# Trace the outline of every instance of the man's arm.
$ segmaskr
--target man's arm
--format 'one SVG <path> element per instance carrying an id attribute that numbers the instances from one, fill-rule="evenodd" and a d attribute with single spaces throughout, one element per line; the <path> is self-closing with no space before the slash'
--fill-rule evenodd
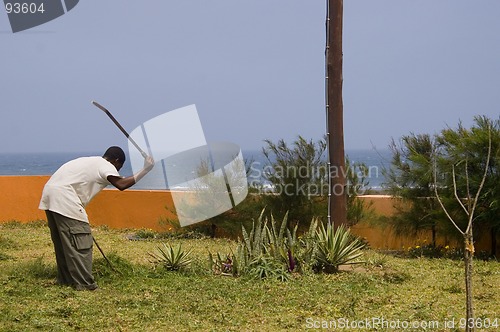
<path id="1" fill-rule="evenodd" d="M 154 159 L 151 157 L 147 157 L 144 162 L 144 166 L 142 170 L 132 176 L 122 178 L 122 177 L 115 176 L 111 175 L 107 177 L 108 181 L 115 187 L 121 191 L 128 189 L 136 183 L 146 175 L 154 166 Z"/>

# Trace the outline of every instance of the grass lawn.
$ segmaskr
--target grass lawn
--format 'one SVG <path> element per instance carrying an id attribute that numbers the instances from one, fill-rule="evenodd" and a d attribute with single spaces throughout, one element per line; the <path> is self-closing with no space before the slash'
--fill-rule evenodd
<path id="1" fill-rule="evenodd" d="M 134 232 L 113 230 L 101 227 L 92 230 L 99 244 L 121 274 L 109 269 L 98 250 L 94 247 L 94 270 L 100 289 L 94 292 L 80 291 L 55 285 L 55 259 L 48 229 L 43 223 L 28 224 L 9 223 L 0 225 L 0 331 L 302 331 L 338 327 L 362 327 L 367 324 L 367 328 L 349 330 L 377 331 L 400 330 L 421 331 L 425 329 L 403 328 L 408 324 L 422 324 L 434 331 L 462 331 L 459 327 L 460 319 L 465 317 L 465 294 L 462 262 L 448 259 L 413 259 L 388 256 L 368 250 L 365 254 L 366 264 L 332 275 L 298 275 L 286 282 L 270 280 L 254 280 L 213 275 L 208 269 L 208 251 L 226 253 L 235 248 L 235 242 L 222 239 L 194 239 L 168 240 L 173 244 L 181 242 L 184 249 L 192 248 L 195 261 L 191 270 L 183 272 L 169 272 L 153 266 L 146 253 L 154 252 L 160 241 L 130 241 L 127 236 Z M 500 262 L 475 261 L 474 288 L 475 316 L 491 331 L 500 331 Z"/>

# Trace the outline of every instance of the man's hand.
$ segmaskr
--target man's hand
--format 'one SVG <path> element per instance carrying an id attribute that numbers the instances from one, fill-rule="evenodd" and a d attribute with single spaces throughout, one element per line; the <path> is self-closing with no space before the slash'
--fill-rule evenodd
<path id="1" fill-rule="evenodd" d="M 153 169 L 155 163 L 153 157 L 149 156 L 146 159 L 145 157 L 143 169 L 136 174 L 135 173 L 134 178 L 135 182 L 137 182 L 141 179 L 148 173 Z"/>
<path id="2" fill-rule="evenodd" d="M 119 190 L 123 190 L 127 189 L 132 186 L 145 176 L 147 173 L 153 169 L 155 163 L 153 158 L 149 155 L 144 161 L 144 165 L 142 170 L 132 176 L 124 178 L 119 177 L 115 176 L 108 176 L 108 181 Z"/>
<path id="3" fill-rule="evenodd" d="M 153 158 L 154 157 L 148 156 L 146 159 L 145 157 L 143 169 L 147 172 L 151 171 L 153 169 L 155 162 Z"/>

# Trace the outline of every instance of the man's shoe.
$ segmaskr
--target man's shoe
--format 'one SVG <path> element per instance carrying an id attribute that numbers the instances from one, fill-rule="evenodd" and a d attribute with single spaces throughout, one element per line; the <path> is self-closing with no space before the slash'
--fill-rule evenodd
<path id="1" fill-rule="evenodd" d="M 81 291 L 85 290 L 94 291 L 98 289 L 98 286 L 95 282 L 94 284 L 88 285 L 75 285 L 74 287 L 77 291 Z"/>

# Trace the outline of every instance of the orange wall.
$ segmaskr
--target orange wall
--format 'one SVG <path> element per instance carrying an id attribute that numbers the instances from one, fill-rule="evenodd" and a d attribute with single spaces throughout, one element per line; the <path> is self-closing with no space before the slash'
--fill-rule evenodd
<path id="1" fill-rule="evenodd" d="M 106 189 L 99 193 L 87 207 L 87 211 L 92 225 L 106 225 L 112 228 L 123 229 L 131 228 L 140 229 L 145 228 L 160 231 L 166 231 L 165 226 L 159 221 L 169 219 L 176 219 L 174 205 L 170 192 L 166 191 L 128 190 L 121 192 L 115 189 Z M 49 177 L 45 176 L 0 176 L 0 222 L 13 221 L 28 222 L 36 220 L 45 220 L 45 215 L 43 211 L 37 210 L 42 190 Z M 404 247 L 426 244 L 431 241 L 431 233 L 422 233 L 418 236 L 400 237 L 395 236 L 390 230 L 376 227 L 368 223 L 362 222 L 352 227 L 353 233 L 366 239 L 370 244 L 372 248 L 385 249 L 400 249 Z M 373 209 L 378 215 L 391 216 L 395 211 L 394 205 L 395 199 L 389 196 L 373 195 L 360 198 L 372 202 Z M 476 246 L 477 250 L 489 250 L 491 240 L 486 236 Z M 439 239 L 438 243 L 444 245 L 449 244 L 446 239 Z"/>
<path id="2" fill-rule="evenodd" d="M 352 232 L 362 238 L 367 239 L 372 247 L 383 249 L 392 249 L 413 246 L 419 242 L 424 241 L 430 241 L 431 238 L 426 236 L 421 235 L 416 237 L 398 237 L 389 229 L 384 229 L 378 228 L 378 231 L 374 231 L 375 227 L 368 222 L 360 222 L 351 228 Z M 388 217 L 396 213 L 395 205 L 397 200 L 391 196 L 383 195 L 366 195 L 359 198 L 370 204 L 371 202 L 371 206 L 378 216 L 384 216 Z"/>
<path id="3" fill-rule="evenodd" d="M 26 222 L 36 220 L 45 219 L 45 212 L 38 210 L 38 204 L 40 200 L 43 187 L 49 177 L 47 176 L 0 176 L 0 221 L 10 221 L 14 220 L 22 222 Z"/>
<path id="4" fill-rule="evenodd" d="M 398 236 L 389 228 L 384 228 L 380 226 L 376 226 L 368 221 L 362 221 L 351 228 L 352 233 L 367 240 L 372 248 L 392 250 L 399 250 L 403 248 L 414 247 L 417 245 L 422 246 L 432 243 L 432 235 L 431 231 L 421 231 L 416 235 L 410 234 L 407 236 Z M 383 216 L 390 217 L 396 213 L 395 205 L 400 205 L 401 201 L 399 199 L 383 195 L 368 195 L 359 197 L 359 198 L 371 203 L 374 210 L 377 216 Z M 488 233 L 475 242 L 475 251 L 490 251 L 491 247 L 491 239 Z M 436 241 L 437 245 L 454 247 L 457 248 L 462 247 L 462 242 L 455 239 L 446 238 L 437 234 Z M 500 252 L 500 236 L 497 236 L 497 252 Z"/>
<path id="5" fill-rule="evenodd" d="M 113 228 L 132 228 L 139 229 L 143 228 L 161 231 L 167 230 L 161 225 L 160 221 L 168 219 L 177 219 L 175 214 L 171 211 L 175 211 L 173 201 L 170 192 L 166 191 L 128 190 L 121 192 L 115 189 L 105 189 L 93 199 L 86 209 L 88 213 L 90 221 L 92 225 L 106 225 Z"/>
<path id="6" fill-rule="evenodd" d="M 92 225 L 106 225 L 113 228 L 147 228 L 157 230 L 163 230 L 159 223 L 160 219 L 175 218 L 172 198 L 169 192 L 163 191 L 128 190 L 121 192 L 115 189 L 105 189 L 91 201 L 86 209 Z M 45 176 L 0 176 L 0 222 L 11 221 L 29 222 L 36 220 L 45 220 L 45 212 L 38 209 L 42 190 L 49 177 Z"/>

